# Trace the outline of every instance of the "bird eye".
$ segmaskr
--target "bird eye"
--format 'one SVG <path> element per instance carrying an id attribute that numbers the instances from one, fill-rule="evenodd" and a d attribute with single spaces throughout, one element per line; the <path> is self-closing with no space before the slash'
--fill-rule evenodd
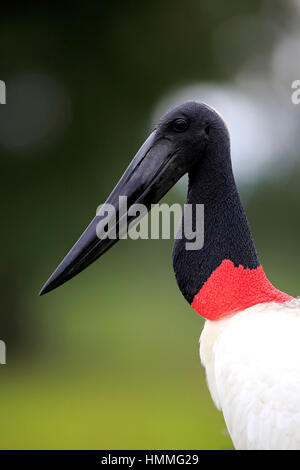
<path id="1" fill-rule="evenodd" d="M 185 131 L 188 127 L 189 125 L 188 121 L 182 118 L 177 118 L 179 119 L 174 120 L 172 124 L 172 126 L 173 130 L 177 132 L 181 132 Z"/>

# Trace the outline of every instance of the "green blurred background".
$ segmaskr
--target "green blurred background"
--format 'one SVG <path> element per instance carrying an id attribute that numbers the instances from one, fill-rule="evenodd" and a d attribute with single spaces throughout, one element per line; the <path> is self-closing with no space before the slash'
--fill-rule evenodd
<path id="1" fill-rule="evenodd" d="M 38 291 L 92 218 L 147 135 L 157 116 L 169 106 L 193 97 L 217 106 L 228 122 L 232 136 L 234 167 L 261 261 L 270 280 L 279 288 L 293 295 L 299 294 L 299 247 L 300 107 L 291 104 L 291 82 L 299 77 L 300 42 L 299 37 L 300 9 L 297 0 L 268 1 L 154 0 L 148 2 L 128 0 L 92 1 L 52 4 L 29 2 L 18 10 L 2 5 L 0 23 L 0 77 L 7 85 L 7 104 L 0 106 L 1 247 L 0 286 L 1 292 L 0 337 L 7 345 L 7 365 L 1 366 L 0 447 L 4 449 L 55 448 L 144 449 L 232 449 L 221 413 L 216 410 L 209 395 L 198 355 L 198 341 L 203 322 L 184 300 L 175 283 L 171 260 L 172 241 L 122 241 L 98 262 L 64 286 L 44 297 L 38 297 Z M 179 183 L 164 199 L 170 202 L 185 202 L 184 183 Z"/>

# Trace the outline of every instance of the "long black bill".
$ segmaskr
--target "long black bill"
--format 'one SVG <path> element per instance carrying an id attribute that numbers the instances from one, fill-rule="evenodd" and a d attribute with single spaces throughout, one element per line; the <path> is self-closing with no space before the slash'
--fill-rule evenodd
<path id="1" fill-rule="evenodd" d="M 126 216 L 129 223 L 133 226 L 135 222 L 135 217 L 128 218 L 128 214 L 124 214 L 119 204 L 120 196 L 126 196 L 128 210 L 132 204 L 144 204 L 149 212 L 151 205 L 157 203 L 185 172 L 175 160 L 176 154 L 172 142 L 166 138 L 158 137 L 155 130 L 150 135 L 138 152 L 105 203 L 110 205 L 115 209 L 114 228 L 108 223 L 107 212 L 99 211 L 79 239 L 54 272 L 40 291 L 40 296 L 60 286 L 80 272 L 102 255 L 122 237 L 122 222 Z M 116 238 L 106 229 L 110 225 L 110 232 L 115 231 Z M 135 223 L 139 222 L 138 216 Z"/>

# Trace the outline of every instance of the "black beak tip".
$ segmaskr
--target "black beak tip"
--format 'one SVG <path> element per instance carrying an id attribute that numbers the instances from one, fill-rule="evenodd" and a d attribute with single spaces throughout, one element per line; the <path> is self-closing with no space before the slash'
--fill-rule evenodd
<path id="1" fill-rule="evenodd" d="M 47 287 L 47 283 L 46 283 L 39 292 L 38 296 L 39 295 L 40 296 L 44 295 L 49 292 L 48 285 Z"/>
<path id="2" fill-rule="evenodd" d="M 38 296 L 41 296 L 45 294 L 46 293 L 44 289 L 44 287 L 39 291 Z"/>
<path id="3" fill-rule="evenodd" d="M 51 291 L 54 290 L 57 285 L 51 280 L 51 276 L 44 285 L 40 291 L 38 295 L 41 296 L 42 296 Z"/>
<path id="4" fill-rule="evenodd" d="M 55 289 L 66 282 L 71 276 L 68 276 L 63 270 L 61 264 L 53 273 L 43 286 L 39 293 L 39 296 L 45 295 L 47 293 Z"/>

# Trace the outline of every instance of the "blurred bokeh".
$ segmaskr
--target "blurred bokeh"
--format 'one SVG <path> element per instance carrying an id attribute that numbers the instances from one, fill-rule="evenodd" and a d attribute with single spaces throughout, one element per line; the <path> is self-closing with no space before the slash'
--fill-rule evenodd
<path id="1" fill-rule="evenodd" d="M 172 270 L 171 255 L 172 241 L 141 241 L 123 240 L 98 262 L 64 286 L 44 297 L 38 297 L 38 291 L 92 218 L 147 135 L 156 118 L 168 107 L 190 98 L 206 101 L 220 111 L 230 127 L 235 172 L 261 261 L 270 280 L 279 288 L 293 295 L 299 294 L 300 235 L 299 202 L 300 107 L 291 103 L 291 82 L 299 78 L 300 40 L 300 6 L 297 0 L 200 1 L 196 0 L 135 1 L 131 0 L 91 1 L 47 5 L 31 1 L 19 9 L 2 5 L 0 23 L 0 79 L 7 83 L 7 105 L 0 105 L 1 248 L 0 283 L 1 294 L 0 337 L 7 344 L 7 365 L 1 367 L 0 448 L 199 449 L 230 449 L 231 445 L 222 417 L 211 401 L 198 355 L 198 341 L 203 322 L 188 305 L 178 290 Z M 185 202 L 185 184 L 181 182 L 165 197 L 168 202 Z"/>

